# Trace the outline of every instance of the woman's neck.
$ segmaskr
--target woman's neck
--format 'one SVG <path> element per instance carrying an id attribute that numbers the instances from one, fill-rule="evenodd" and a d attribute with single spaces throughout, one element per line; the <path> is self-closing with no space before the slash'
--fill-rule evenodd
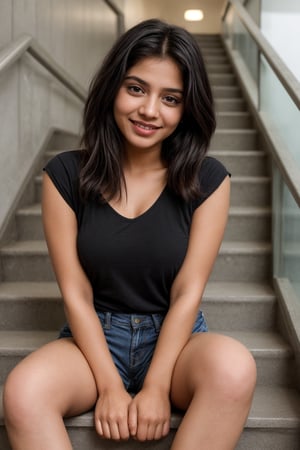
<path id="1" fill-rule="evenodd" d="M 123 160 L 123 166 L 124 172 L 133 174 L 135 173 L 156 171 L 157 170 L 166 169 L 166 165 L 164 163 L 161 158 L 161 154 L 160 150 L 154 149 L 153 150 L 149 149 L 145 150 L 141 149 L 131 149 L 129 150 L 125 150 Z"/>

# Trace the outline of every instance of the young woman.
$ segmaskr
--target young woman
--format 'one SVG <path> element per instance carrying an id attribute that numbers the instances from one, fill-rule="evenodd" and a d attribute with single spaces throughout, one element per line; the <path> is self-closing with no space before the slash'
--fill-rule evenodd
<path id="1" fill-rule="evenodd" d="M 111 50 L 92 83 L 84 112 L 83 148 L 78 151 L 67 151 L 54 158 L 45 168 L 42 203 L 44 228 L 50 255 L 63 298 L 67 322 L 58 339 L 28 356 L 9 374 L 4 393 L 5 421 L 13 450 L 71 450 L 71 444 L 62 419 L 94 409 L 95 427 L 100 437 L 116 440 L 134 438 L 141 441 L 163 438 L 169 431 L 171 406 L 181 409 L 185 414 L 172 445 L 172 450 L 227 450 L 235 448 L 248 414 L 256 379 L 255 363 L 246 348 L 231 338 L 207 332 L 205 321 L 199 309 L 203 292 L 219 249 L 228 215 L 230 183 L 227 171 L 220 163 L 206 154 L 215 125 L 212 96 L 200 50 L 191 35 L 183 29 L 157 20 L 150 20 L 139 24 L 123 35 Z"/>

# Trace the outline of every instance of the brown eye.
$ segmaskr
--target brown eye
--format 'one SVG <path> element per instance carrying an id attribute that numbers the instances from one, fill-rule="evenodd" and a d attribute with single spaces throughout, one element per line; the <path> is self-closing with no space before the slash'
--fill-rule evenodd
<path id="1" fill-rule="evenodd" d="M 138 86 L 136 85 L 129 85 L 131 86 L 127 86 L 129 87 L 127 88 L 130 93 L 137 94 L 143 94 L 143 90 Z"/>
<path id="2" fill-rule="evenodd" d="M 177 105 L 182 102 L 177 98 L 173 96 L 172 96 L 169 95 L 164 97 L 164 101 L 168 104 L 176 106 Z"/>

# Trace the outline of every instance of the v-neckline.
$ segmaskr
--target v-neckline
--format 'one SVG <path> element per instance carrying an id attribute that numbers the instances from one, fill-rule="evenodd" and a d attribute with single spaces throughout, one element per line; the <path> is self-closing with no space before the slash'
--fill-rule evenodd
<path id="1" fill-rule="evenodd" d="M 159 194 L 150 206 L 144 211 L 138 215 L 134 217 L 128 217 L 122 214 L 116 209 L 108 202 L 106 204 L 113 213 L 120 218 L 127 221 L 135 221 L 143 217 L 152 211 L 156 206 L 159 202 L 160 200 L 163 196 L 167 188 L 167 185 L 165 185 L 161 192 Z"/>

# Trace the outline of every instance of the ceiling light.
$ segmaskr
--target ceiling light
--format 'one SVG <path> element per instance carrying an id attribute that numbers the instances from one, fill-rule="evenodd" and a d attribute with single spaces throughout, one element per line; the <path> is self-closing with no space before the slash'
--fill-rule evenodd
<path id="1" fill-rule="evenodd" d="M 193 9 L 189 10 L 186 10 L 184 14 L 184 19 L 187 21 L 200 21 L 203 19 L 204 15 L 202 10 L 198 9 Z"/>

